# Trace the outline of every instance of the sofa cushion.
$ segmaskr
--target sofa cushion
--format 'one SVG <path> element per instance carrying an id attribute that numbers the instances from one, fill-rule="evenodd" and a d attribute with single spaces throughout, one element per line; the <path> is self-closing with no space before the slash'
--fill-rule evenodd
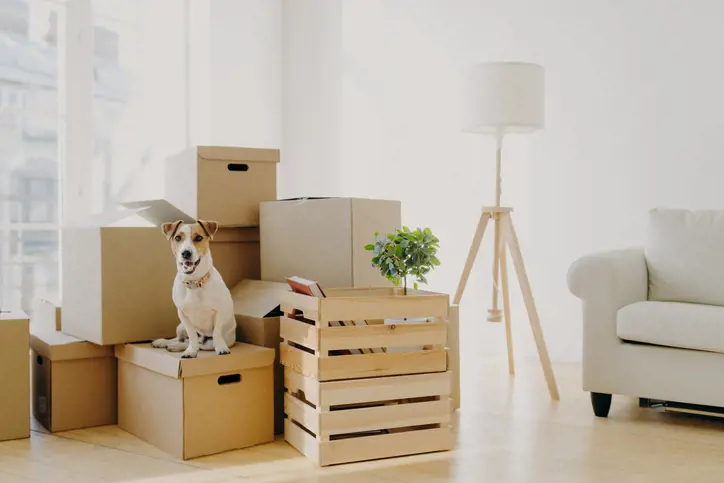
<path id="1" fill-rule="evenodd" d="M 673 347 L 717 352 L 724 353 L 724 307 L 686 303 L 668 302 L 644 301 L 625 306 L 618 311 L 617 318 L 617 336 L 624 340 Z"/>
<path id="2" fill-rule="evenodd" d="M 659 208 L 650 211 L 647 237 L 644 253 L 649 276 L 649 300 L 664 301 L 689 302 L 724 306 L 724 211 L 707 210 L 695 211 Z"/>

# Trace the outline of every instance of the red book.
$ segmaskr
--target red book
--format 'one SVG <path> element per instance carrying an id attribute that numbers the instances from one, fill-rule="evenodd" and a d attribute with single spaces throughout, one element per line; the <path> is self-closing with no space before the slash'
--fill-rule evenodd
<path id="1" fill-rule="evenodd" d="M 325 298 L 326 296 L 320 285 L 315 281 L 309 280 L 296 276 L 286 278 L 289 285 L 294 292 L 302 294 L 321 298 Z"/>

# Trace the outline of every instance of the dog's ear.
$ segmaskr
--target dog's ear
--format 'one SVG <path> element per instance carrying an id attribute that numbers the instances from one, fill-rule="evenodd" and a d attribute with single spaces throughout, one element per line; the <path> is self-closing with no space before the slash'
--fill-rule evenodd
<path id="1" fill-rule="evenodd" d="M 162 226 L 162 230 L 168 241 L 173 237 L 180 226 L 183 222 L 182 220 L 178 220 L 171 223 L 164 223 Z"/>
<path id="2" fill-rule="evenodd" d="M 218 229 L 218 222 L 214 221 L 198 220 L 199 225 L 203 228 L 209 238 L 213 239 L 214 235 Z"/>

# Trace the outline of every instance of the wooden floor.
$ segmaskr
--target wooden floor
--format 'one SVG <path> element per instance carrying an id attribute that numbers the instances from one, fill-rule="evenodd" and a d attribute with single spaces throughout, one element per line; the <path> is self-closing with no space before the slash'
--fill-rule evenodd
<path id="1" fill-rule="evenodd" d="M 184 462 L 172 458 L 115 427 L 106 427 L 48 435 L 36 423 L 30 439 L 0 443 L 0 483 L 37 481 L 45 483 L 120 482 L 148 483 L 155 482 L 338 482 L 342 483 L 399 482 L 577 482 L 724 482 L 724 421 L 639 409 L 635 400 L 615 397 L 609 420 L 593 418 L 587 395 L 580 391 L 580 368 L 576 365 L 555 365 L 562 397 L 559 403 L 550 403 L 539 366 L 533 361 L 520 361 L 515 379 L 509 378 L 503 357 L 494 361 L 478 360 L 474 365 L 469 360 L 464 378 L 463 407 L 456 418 L 458 429 L 457 449 L 449 452 L 321 468 L 317 468 L 281 440 L 262 446 Z"/>

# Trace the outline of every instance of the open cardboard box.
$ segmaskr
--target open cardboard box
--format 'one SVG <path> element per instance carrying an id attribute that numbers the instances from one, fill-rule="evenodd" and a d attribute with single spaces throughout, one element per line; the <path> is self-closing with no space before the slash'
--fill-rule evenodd
<path id="1" fill-rule="evenodd" d="M 261 202 L 260 207 L 261 268 L 261 280 L 284 282 L 286 277 L 297 276 L 316 281 L 323 287 L 353 287 L 392 286 L 391 282 L 385 279 L 371 263 L 371 252 L 364 250 L 365 245 L 373 243 L 375 231 L 384 234 L 401 228 L 401 201 L 355 198 L 303 198 Z"/>
<path id="2" fill-rule="evenodd" d="M 173 336 L 178 323 L 177 310 L 171 298 L 172 288 L 177 271 L 168 241 L 160 230 L 162 223 L 181 219 L 192 224 L 195 220 L 164 200 L 149 200 L 125 204 L 125 210 L 100 214 L 81 224 L 62 227 L 63 245 L 62 255 L 63 273 L 63 331 L 78 338 L 100 345 L 109 345 L 150 340 Z M 258 228 L 221 228 L 210 245 L 214 263 L 229 287 L 233 287 L 242 278 L 259 278 L 259 253 Z"/>
<path id="3" fill-rule="evenodd" d="M 281 314 L 280 305 L 283 293 L 289 291 L 289 287 L 287 283 L 269 282 L 254 280 L 243 280 L 231 290 L 237 327 L 237 340 L 243 342 L 270 348 L 275 350 L 274 371 L 274 406 L 275 434 L 281 434 L 284 430 L 284 392 L 283 367 L 280 362 L 280 318 Z"/>

